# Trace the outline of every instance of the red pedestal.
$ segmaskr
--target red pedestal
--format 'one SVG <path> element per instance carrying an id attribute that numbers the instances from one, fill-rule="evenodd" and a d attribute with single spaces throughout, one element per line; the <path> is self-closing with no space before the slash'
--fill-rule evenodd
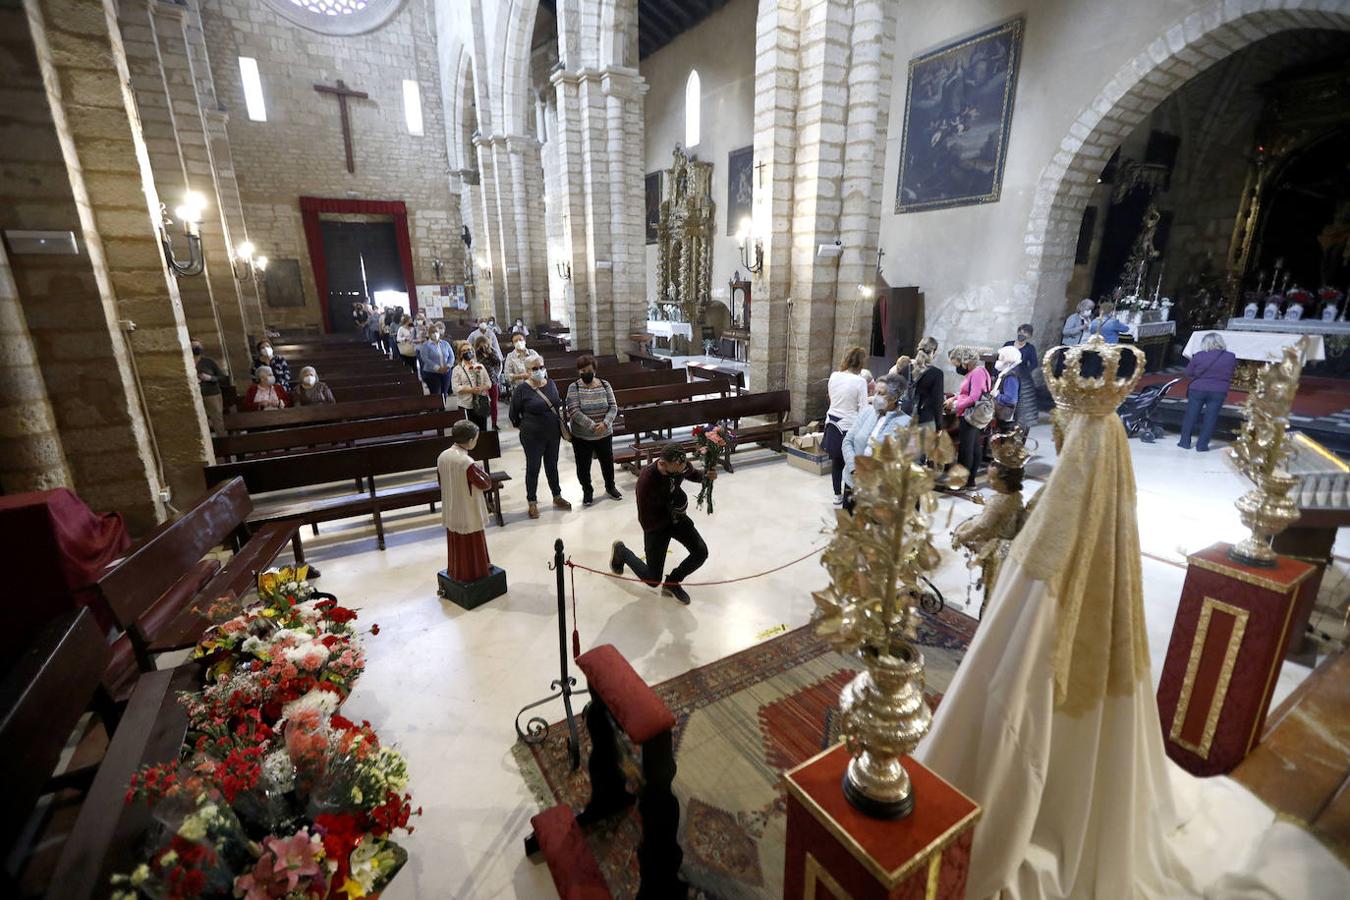
<path id="1" fill-rule="evenodd" d="M 1281 556 L 1275 568 L 1256 568 L 1228 559 L 1229 544 L 1220 543 L 1191 555 L 1157 696 L 1168 756 L 1195 776 L 1227 774 L 1248 754 L 1259 738 L 1291 634 L 1291 626 L 1303 592 L 1308 589 L 1317 567 Z"/>
<path id="2" fill-rule="evenodd" d="M 903 759 L 914 788 L 915 810 L 908 818 L 890 821 L 870 818 L 854 809 L 843 796 L 842 779 L 851 758 L 841 743 L 785 774 L 788 795 L 784 899 L 848 900 L 962 898 L 965 892 L 973 830 L 982 810 L 976 803 L 910 757 Z"/>

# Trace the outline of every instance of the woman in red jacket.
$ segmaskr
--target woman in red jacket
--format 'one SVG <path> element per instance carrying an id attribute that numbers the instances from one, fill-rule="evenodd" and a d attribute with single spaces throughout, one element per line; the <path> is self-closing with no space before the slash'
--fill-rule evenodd
<path id="1" fill-rule="evenodd" d="M 250 411 L 268 409 L 281 409 L 291 406 L 291 401 L 285 388 L 277 384 L 272 369 L 268 366 L 260 366 L 254 371 L 258 381 L 249 388 L 241 402 L 243 410 Z"/>

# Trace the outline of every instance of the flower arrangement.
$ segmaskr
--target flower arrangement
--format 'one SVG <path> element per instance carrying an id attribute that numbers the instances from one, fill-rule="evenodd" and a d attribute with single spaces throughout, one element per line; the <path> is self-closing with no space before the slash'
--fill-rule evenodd
<path id="1" fill-rule="evenodd" d="M 354 624 L 357 614 L 310 587 L 304 567 L 260 574 L 257 603 L 246 608 L 227 596 L 212 603 L 209 611 L 215 623 L 192 653 L 207 667 L 203 689 L 179 696 L 188 716 L 188 736 L 180 759 L 136 773 L 128 791 L 127 802 L 148 802 L 165 828 L 147 861 L 128 874 L 114 876 L 115 898 L 140 898 L 357 898 L 377 895 L 406 862 L 406 852 L 391 839 L 396 830 L 411 832 L 412 809 L 406 761 L 397 751 L 382 744 L 368 722 L 356 723 L 337 713 L 364 668 L 364 656 Z"/>
<path id="2" fill-rule="evenodd" d="M 714 482 L 707 477 L 706 473 L 715 469 L 725 455 L 734 449 L 736 437 L 725 422 L 707 426 L 696 426 L 692 433 L 696 443 L 696 455 L 703 467 L 705 474 L 696 502 L 701 510 L 705 505 L 709 515 L 714 511 L 713 498 Z"/>

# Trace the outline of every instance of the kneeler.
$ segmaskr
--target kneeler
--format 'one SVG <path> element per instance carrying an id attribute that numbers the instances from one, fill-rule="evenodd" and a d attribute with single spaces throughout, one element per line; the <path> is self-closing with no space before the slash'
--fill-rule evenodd
<path id="1" fill-rule="evenodd" d="M 679 806 L 671 788 L 676 771 L 673 741 L 674 715 L 612 645 L 600 645 L 575 659 L 587 679 L 591 700 L 584 717 L 592 742 L 588 768 L 592 791 L 590 800 L 574 822 L 585 826 L 625 811 L 636 802 L 642 831 L 638 854 L 640 885 L 638 899 L 687 897 L 688 886 L 678 876 L 684 854 L 677 841 Z M 636 798 L 628 791 L 621 762 L 624 754 L 615 725 L 640 749 L 643 782 Z M 558 817 L 551 809 L 533 820 L 539 833 L 526 839 L 526 854 L 549 849 L 549 843 L 567 847 L 567 842 L 551 840 L 553 831 L 571 828 L 571 822 L 550 821 Z M 579 860 L 581 870 L 589 867 Z"/>

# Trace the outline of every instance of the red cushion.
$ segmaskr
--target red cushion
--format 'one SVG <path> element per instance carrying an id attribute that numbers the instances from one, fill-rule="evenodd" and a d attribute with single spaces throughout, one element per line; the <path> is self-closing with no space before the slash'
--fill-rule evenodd
<path id="1" fill-rule="evenodd" d="M 220 568 L 219 560 L 208 558 L 199 561 L 191 568 L 170 588 L 161 595 L 136 621 L 136 627 L 147 640 L 151 640 L 177 618 L 182 611 L 190 605 L 203 587 L 213 578 Z"/>
<path id="2" fill-rule="evenodd" d="M 590 691 L 599 696 L 623 730 L 634 743 L 641 744 L 674 728 L 676 721 L 674 715 L 656 694 L 637 674 L 628 662 L 613 645 L 606 644 L 596 647 L 577 658 L 576 663 L 586 676 Z"/>
<path id="3" fill-rule="evenodd" d="M 565 803 L 548 809 L 534 816 L 531 821 L 542 852 L 547 862 L 552 880 L 562 900 L 612 900 L 612 896 L 571 809 Z"/>

